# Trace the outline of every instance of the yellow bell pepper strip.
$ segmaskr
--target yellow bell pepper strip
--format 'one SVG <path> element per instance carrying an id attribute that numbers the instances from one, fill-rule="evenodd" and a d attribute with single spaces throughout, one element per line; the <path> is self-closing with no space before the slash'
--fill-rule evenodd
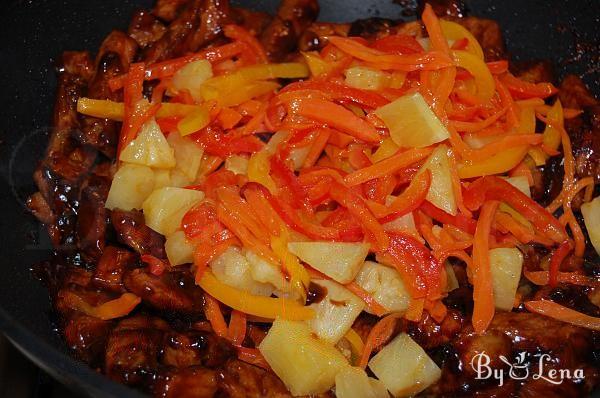
<path id="1" fill-rule="evenodd" d="M 452 57 L 457 67 L 465 69 L 473 76 L 477 90 L 477 95 L 484 101 L 489 101 L 495 93 L 495 82 L 492 75 L 483 60 L 472 54 L 466 51 L 454 50 L 452 53 Z"/>
<path id="2" fill-rule="evenodd" d="M 276 256 L 280 259 L 284 269 L 289 274 L 292 287 L 296 289 L 300 294 L 304 301 L 306 299 L 308 287 L 310 283 L 310 277 L 306 269 L 301 264 L 297 257 L 288 251 L 287 246 L 287 240 L 285 231 L 283 231 L 279 237 L 271 237 L 271 247 Z"/>
<path id="3" fill-rule="evenodd" d="M 315 52 L 301 52 L 308 67 L 310 71 L 311 76 L 316 77 L 327 74 L 333 70 L 334 67 L 335 66 L 324 60 Z"/>
<path id="4" fill-rule="evenodd" d="M 270 156 L 268 152 L 263 150 L 255 153 L 250 157 L 248 164 L 247 173 L 249 181 L 258 183 L 266 187 L 273 195 L 277 189 L 274 181 L 270 175 L 270 162 L 269 160 Z"/>
<path id="5" fill-rule="evenodd" d="M 198 107 L 197 109 L 191 112 L 177 123 L 177 129 L 182 137 L 196 132 L 202 129 L 207 126 L 210 122 L 210 116 L 209 112 L 206 108 L 202 107 Z"/>
<path id="6" fill-rule="evenodd" d="M 383 140 L 377 150 L 372 154 L 370 159 L 372 163 L 376 163 L 380 161 L 388 158 L 392 156 L 398 152 L 399 147 L 392 139 L 388 137 Z"/>
<path id="7" fill-rule="evenodd" d="M 563 127 L 564 118 L 562 104 L 558 98 L 548 113 L 546 118 L 548 122 L 545 128 L 543 135 L 543 145 L 553 150 L 557 150 L 561 142 L 561 130 Z"/>
<path id="8" fill-rule="evenodd" d="M 484 54 L 482 49 L 479 43 L 475 37 L 471 33 L 471 32 L 461 25 L 457 23 L 450 21 L 444 20 L 440 20 L 440 24 L 442 32 L 445 37 L 450 40 L 456 41 L 465 38 L 467 39 L 468 43 L 466 47 L 466 51 L 472 54 L 483 61 L 484 59 Z"/>
<path id="9" fill-rule="evenodd" d="M 111 300 L 97 306 L 93 306 L 86 302 L 85 300 L 75 293 L 64 289 L 63 291 L 59 292 L 59 296 L 71 309 L 83 312 L 87 315 L 104 320 L 108 320 L 126 316 L 141 302 L 141 298 L 131 293 L 124 293 L 118 299 Z"/>
<path id="10" fill-rule="evenodd" d="M 281 63 L 279 64 L 274 64 L 254 65 L 240 68 L 235 73 L 248 80 L 266 80 L 280 78 L 294 79 L 297 78 L 306 78 L 309 74 L 309 70 L 306 65 L 299 63 Z"/>
<path id="11" fill-rule="evenodd" d="M 123 121 L 124 109 L 124 104 L 120 102 L 116 102 L 108 100 L 100 100 L 83 97 L 77 101 L 77 111 L 82 114 L 99 118 L 102 118 L 119 121 Z M 173 103 L 163 102 L 158 110 L 156 114 L 156 118 L 175 117 L 184 117 L 192 112 L 202 108 L 201 106 L 192 105 L 177 103 Z"/>
<path id="12" fill-rule="evenodd" d="M 289 320 L 306 320 L 314 317 L 314 312 L 311 308 L 301 305 L 294 301 L 282 298 L 274 298 L 262 296 L 257 296 L 230 286 L 223 283 L 218 280 L 211 271 L 205 271 L 197 283 L 203 290 L 222 303 L 234 309 L 247 314 L 269 319 L 281 318 Z"/>
<path id="13" fill-rule="evenodd" d="M 223 85 L 214 85 L 215 82 L 211 82 L 212 79 L 207 80 L 201 88 L 200 93 L 205 101 L 216 100 L 219 105 L 223 107 L 230 107 L 235 106 L 254 98 L 267 93 L 272 92 L 279 88 L 279 84 L 274 82 L 266 81 L 247 82 L 246 80 L 238 76 L 233 80 L 224 82 Z M 234 84 L 237 80 L 240 84 Z"/>
<path id="14" fill-rule="evenodd" d="M 354 329 L 350 328 L 344 337 L 348 342 L 350 344 L 351 350 L 352 363 L 358 364 L 361 355 L 364 349 L 364 344 L 360 336 Z"/>
<path id="15" fill-rule="evenodd" d="M 483 160 L 475 162 L 465 161 L 458 165 L 458 174 L 461 179 L 471 178 L 481 176 L 500 174 L 508 171 L 517 166 L 523 159 L 526 155 L 529 149 L 529 145 L 526 145 L 507 149 L 493 156 Z"/>

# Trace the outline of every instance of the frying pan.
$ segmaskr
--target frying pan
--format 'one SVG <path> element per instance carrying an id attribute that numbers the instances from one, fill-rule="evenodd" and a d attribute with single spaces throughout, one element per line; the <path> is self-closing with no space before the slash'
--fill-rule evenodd
<path id="1" fill-rule="evenodd" d="M 114 28 L 125 29 L 135 8 L 150 8 L 153 0 L 40 0 L 34 1 L 6 1 L 0 16 L 0 202 L 0 329 L 32 360 L 67 386 L 93 397 L 138 397 L 139 393 L 111 381 L 69 356 L 67 348 L 56 331 L 46 290 L 35 280 L 30 271 L 31 265 L 49 257 L 51 249 L 47 235 L 24 207 L 25 200 L 34 190 L 31 176 L 38 160 L 42 155 L 47 141 L 56 84 L 53 61 L 64 50 L 96 50 L 105 36 Z M 600 32 L 600 3 L 596 0 L 466 0 L 471 15 L 497 19 L 503 28 L 507 46 L 514 60 L 547 59 L 552 61 L 559 77 L 567 73 L 580 74 L 596 95 L 600 94 Z M 385 0 L 322 0 L 320 19 L 335 22 L 350 21 L 364 17 L 414 18 L 415 0 L 396 0 L 401 6 Z M 273 13 L 279 0 L 237 0 L 236 4 Z"/>

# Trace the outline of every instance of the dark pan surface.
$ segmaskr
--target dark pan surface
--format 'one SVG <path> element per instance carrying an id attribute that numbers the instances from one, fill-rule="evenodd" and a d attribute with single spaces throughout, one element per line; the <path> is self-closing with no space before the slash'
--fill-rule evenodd
<path id="1" fill-rule="evenodd" d="M 31 175 L 45 147 L 55 88 L 53 61 L 64 50 L 95 50 L 106 35 L 114 28 L 125 28 L 135 8 L 151 6 L 152 0 L 36 0 L 7 2 L 0 14 L 0 148 L 0 258 L 0 329 L 37 363 L 65 383 L 92 396 L 139 396 L 136 392 L 112 382 L 67 355 L 67 349 L 54 330 L 47 293 L 28 271 L 31 265 L 48 257 L 50 246 L 44 231 L 28 213 L 22 203 L 33 190 Z M 568 72 L 580 74 L 596 95 L 600 94 L 600 3 L 596 0 L 495 0 L 474 0 L 466 2 L 472 15 L 497 19 L 503 28 L 508 48 L 516 60 L 551 59 L 560 77 Z M 387 0 L 321 0 L 321 20 L 348 21 L 369 16 L 411 19 L 415 13 L 409 11 L 414 1 L 396 0 L 409 8 L 405 9 Z M 235 1 L 260 10 L 273 10 L 279 0 Z"/>

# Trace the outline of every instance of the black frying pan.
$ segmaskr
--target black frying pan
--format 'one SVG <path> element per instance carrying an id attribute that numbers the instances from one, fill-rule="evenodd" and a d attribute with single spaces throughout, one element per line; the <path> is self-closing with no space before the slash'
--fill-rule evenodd
<path id="1" fill-rule="evenodd" d="M 40 0 L 36 1 L 14 0 L 5 4 L 0 16 L 0 158 L 0 272 L 0 329 L 31 359 L 65 384 L 92 396 L 115 397 L 135 397 L 141 394 L 112 382 L 69 356 L 67 348 L 54 329 L 47 292 L 33 277 L 29 270 L 31 265 L 50 256 L 50 245 L 44 231 L 27 212 L 23 204 L 28 195 L 34 191 L 31 177 L 37 161 L 41 157 L 46 144 L 55 91 L 54 59 L 64 50 L 96 50 L 105 36 L 114 28 L 126 28 L 133 10 L 140 7 L 150 8 L 152 0 Z M 515 60 L 550 59 L 560 77 L 567 73 L 580 74 L 596 95 L 600 95 L 600 1 L 594 0 L 466 0 L 470 14 L 498 20 L 503 28 L 508 49 Z M 409 18 L 414 0 L 395 0 L 407 7 L 408 13 L 390 0 L 321 0 L 321 20 L 341 22 L 373 16 L 392 18 Z M 253 8 L 273 12 L 279 0 L 242 0 L 237 2 Z"/>

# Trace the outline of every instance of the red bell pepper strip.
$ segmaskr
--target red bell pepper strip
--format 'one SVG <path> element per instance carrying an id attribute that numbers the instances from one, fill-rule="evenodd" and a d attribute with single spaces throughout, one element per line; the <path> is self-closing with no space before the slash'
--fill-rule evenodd
<path id="1" fill-rule="evenodd" d="M 566 240 L 557 247 L 552 255 L 550 262 L 549 269 L 549 283 L 550 287 L 556 287 L 558 280 L 558 275 L 560 271 L 560 265 L 568 255 L 573 249 L 573 246 L 570 240 Z"/>
<path id="2" fill-rule="evenodd" d="M 530 221 L 541 232 L 557 243 L 561 243 L 567 239 L 567 235 L 563 225 L 543 207 L 520 191 L 504 179 L 494 176 L 486 176 L 477 180 L 468 186 L 464 193 L 464 202 L 466 207 L 473 211 L 479 209 L 486 200 L 496 200 L 505 202 Z"/>
<path id="3" fill-rule="evenodd" d="M 392 221 L 413 211 L 421 207 L 425 200 L 431 185 L 431 173 L 428 169 L 422 173 L 417 175 L 407 188 L 399 195 L 396 198 L 389 207 L 391 213 L 379 219 L 380 222 L 384 223 Z"/>
<path id="4" fill-rule="evenodd" d="M 348 134 L 365 142 L 380 142 L 380 137 L 375 128 L 369 123 L 356 115 L 351 111 L 342 106 L 326 100 L 313 98 L 298 101 L 295 110 L 297 114 L 327 125 Z"/>
<path id="5" fill-rule="evenodd" d="M 406 35 L 389 35 L 375 41 L 372 46 L 373 48 L 386 53 L 396 54 L 400 55 L 409 54 L 423 53 L 424 50 L 420 43 L 416 40 L 414 36 Z"/>
<path id="6" fill-rule="evenodd" d="M 389 240 L 382 226 L 369 209 L 362 197 L 340 183 L 336 181 L 332 181 L 330 194 L 332 199 L 339 203 L 343 207 L 347 208 L 349 212 L 361 225 L 365 234 L 371 238 L 373 242 L 379 250 L 385 250 L 389 244 Z"/>
<path id="7" fill-rule="evenodd" d="M 280 156 L 273 156 L 270 161 L 271 169 L 270 167 L 271 175 L 278 185 L 280 191 L 282 190 L 286 191 L 287 200 L 293 207 L 298 208 L 304 207 L 307 210 L 312 211 L 312 208 L 309 203 L 305 189 L 300 183 L 297 176 L 295 174 L 281 158 Z"/>
<path id="8" fill-rule="evenodd" d="M 308 80 L 306 81 L 300 81 L 292 83 L 284 87 L 280 92 L 283 93 L 301 90 L 315 90 L 322 91 L 329 98 L 335 101 L 350 101 L 363 106 L 374 109 L 385 105 L 390 102 L 386 98 L 375 92 L 358 89 L 334 82 L 319 80 Z"/>
<path id="9" fill-rule="evenodd" d="M 454 216 L 440 209 L 427 201 L 423 201 L 419 209 L 428 216 L 437 221 L 443 224 L 449 224 L 454 226 L 472 235 L 475 233 L 476 226 L 477 222 L 473 219 L 467 217 L 461 214 L 458 214 Z"/>

